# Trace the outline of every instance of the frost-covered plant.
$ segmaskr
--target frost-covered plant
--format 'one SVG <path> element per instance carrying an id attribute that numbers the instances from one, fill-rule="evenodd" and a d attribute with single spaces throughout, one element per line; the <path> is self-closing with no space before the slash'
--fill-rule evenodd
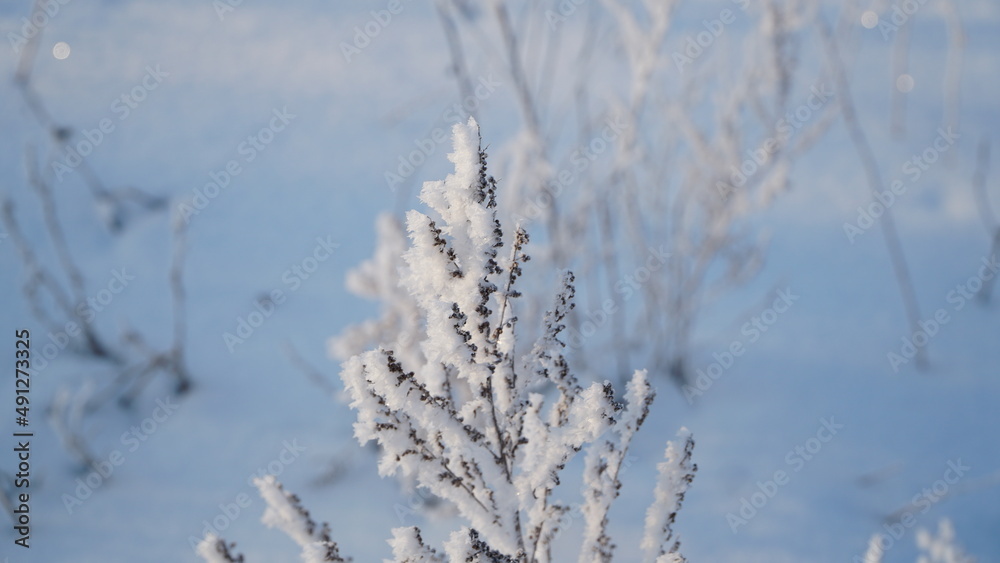
<path id="1" fill-rule="evenodd" d="M 209 533 L 197 547 L 197 554 L 210 563 L 244 563 L 244 557 L 234 552 L 235 548 L 235 544 L 228 544 L 223 540 L 214 534 Z"/>
<path id="2" fill-rule="evenodd" d="M 318 524 L 313 520 L 308 511 L 301 506 L 300 500 L 297 496 L 286 491 L 273 475 L 267 475 L 253 481 L 267 505 L 262 521 L 269 527 L 279 529 L 291 538 L 302 548 L 301 557 L 305 563 L 346 562 L 351 561 L 340 556 L 337 545 L 330 538 L 330 530 L 327 523 Z M 229 544 L 210 532 L 197 547 L 197 554 L 210 563 L 241 563 L 245 560 L 242 555 L 234 553 L 235 544 Z"/>
<path id="3" fill-rule="evenodd" d="M 380 302 L 381 313 L 379 318 L 348 327 L 343 333 L 329 340 L 328 347 L 329 354 L 340 361 L 344 361 L 359 353 L 377 346 L 392 343 L 393 349 L 400 360 L 411 366 L 422 364 L 424 360 L 420 345 L 424 339 L 421 312 L 407 291 L 399 282 L 399 269 L 405 265 L 402 258 L 407 246 L 405 227 L 394 214 L 385 213 L 377 218 L 376 225 L 376 249 L 373 257 L 348 272 L 345 282 L 348 290 L 357 295 Z"/>
<path id="4" fill-rule="evenodd" d="M 956 542 L 954 527 L 949 519 L 945 518 L 939 522 L 938 533 L 936 537 L 930 532 L 924 529 L 918 529 L 916 537 L 917 545 L 924 552 L 918 559 L 918 563 L 974 563 L 975 558 L 968 556 Z"/>
<path id="5" fill-rule="evenodd" d="M 800 47 L 807 38 L 815 3 L 795 0 L 729 1 L 722 8 L 735 22 L 709 48 L 701 49 L 684 18 L 694 13 L 706 16 L 718 7 L 678 0 L 608 0 L 580 3 L 497 0 L 471 8 L 460 0 L 440 0 L 436 3 L 449 39 L 452 67 L 462 97 L 468 96 L 477 68 L 494 68 L 508 87 L 494 95 L 504 101 L 483 106 L 482 113 L 516 104 L 518 115 L 501 117 L 519 129 L 497 145 L 501 175 L 510 181 L 500 212 L 531 221 L 541 243 L 533 250 L 542 265 L 528 282 L 549 283 L 548 273 L 562 267 L 577 270 L 582 307 L 569 322 L 574 366 L 599 380 L 612 372 L 627 379 L 634 364 L 647 366 L 653 376 L 668 375 L 681 384 L 690 378 L 691 342 L 698 320 L 719 294 L 750 280 L 759 271 L 767 237 L 753 222 L 787 186 L 791 164 L 828 127 L 835 104 L 824 103 L 805 124 L 789 113 L 829 80 L 813 73 L 821 65 L 799 65 Z M 524 320 L 545 306 L 541 304 L 521 312 Z M 591 251 L 576 252 L 583 240 Z"/>
<path id="6" fill-rule="evenodd" d="M 632 438 L 645 419 L 654 395 L 644 371 L 636 371 L 619 398 L 609 382 L 580 386 L 563 355 L 564 321 L 574 306 L 573 274 L 565 272 L 554 306 L 546 313 L 539 337 L 530 347 L 517 340 L 516 283 L 528 258 L 524 251 L 528 235 L 518 227 L 509 251 L 502 252 L 506 240 L 495 210 L 496 181 L 488 175 L 476 121 L 454 126 L 454 152 L 448 155 L 456 170 L 443 181 L 425 183 L 420 197 L 434 216 L 411 210 L 406 219 L 412 243 L 404 254 L 401 282 L 419 308 L 426 337 L 421 344 L 422 360 L 408 365 L 388 343 L 346 360 L 341 375 L 358 416 L 354 432 L 361 444 L 376 440 L 380 446 L 379 474 L 409 476 L 440 498 L 450 501 L 467 525 L 451 534 L 440 551 L 426 544 L 418 527 L 395 528 L 389 541 L 396 561 L 438 561 L 543 562 L 567 559 L 567 555 L 553 553 L 552 541 L 570 507 L 556 495 L 562 472 L 576 453 L 586 448 L 581 509 L 585 524 L 579 557 L 580 562 L 611 561 L 615 546 L 608 532 L 608 513 L 621 488 L 619 473 Z M 668 444 L 646 520 L 642 549 L 645 561 L 684 562 L 671 528 L 697 467 L 690 461 L 694 443 L 688 431 L 681 429 L 680 444 Z M 282 527 L 304 547 L 318 541 L 334 546 L 325 532 L 319 535 L 293 497 L 280 497 L 276 482 L 257 483 L 269 505 L 264 522 Z M 206 545 L 218 545 L 218 538 L 206 538 Z"/>
<path id="7" fill-rule="evenodd" d="M 797 164 L 817 142 L 839 154 L 839 140 L 826 134 L 840 117 L 851 132 L 873 194 L 887 189 L 880 178 L 894 160 L 893 144 L 865 142 L 860 125 L 878 125 L 863 115 L 884 115 L 882 109 L 848 102 L 853 83 L 869 85 L 870 67 L 853 64 L 858 60 L 891 60 L 883 87 L 891 90 L 890 126 L 894 137 L 901 137 L 908 107 L 942 108 L 942 125 L 958 127 L 964 33 L 958 3 L 947 0 L 919 16 L 941 31 L 934 43 L 944 53 L 943 89 L 924 89 L 919 97 L 895 87 L 897 78 L 911 73 L 911 25 L 893 26 L 888 20 L 894 1 L 821 3 L 813 0 L 735 0 L 715 3 L 678 0 L 524 1 L 436 0 L 459 100 L 472 97 L 480 69 L 490 69 L 504 85 L 476 110 L 484 120 L 503 120 L 511 134 L 494 142 L 498 175 L 508 180 L 500 212 L 533 221 L 532 232 L 540 235 L 532 254 L 545 265 L 532 271 L 541 278 L 561 267 L 576 270 L 581 307 L 570 320 L 571 330 L 592 323 L 572 339 L 574 366 L 604 378 L 612 369 L 627 378 L 632 365 L 645 365 L 654 377 L 665 373 L 681 384 L 693 379 L 697 328 L 707 312 L 728 314 L 718 297 L 756 277 L 764 261 L 769 229 L 759 220 L 787 188 L 816 190 L 814 178 L 792 174 Z M 901 244 L 889 218 L 879 221 L 907 315 L 914 326 L 921 317 Z M 875 16 L 883 41 L 866 41 L 861 20 Z M 520 311 L 524 321 L 545 308 L 541 304 Z M 1000 232 L 994 217 L 988 225 L 1000 250 Z M 835 183 L 857 183 L 838 175 Z M 590 251 L 575 252 L 583 240 Z M 840 56 L 824 55 L 833 46 Z"/>
<path id="8" fill-rule="evenodd" d="M 916 563 L 975 563 L 976 559 L 966 554 L 956 542 L 954 527 L 949 519 L 944 518 L 939 523 L 937 536 L 922 528 L 916 531 L 916 543 L 921 552 Z M 868 548 L 863 559 L 863 563 L 882 563 L 884 554 L 882 534 L 875 534 L 870 540 Z"/>

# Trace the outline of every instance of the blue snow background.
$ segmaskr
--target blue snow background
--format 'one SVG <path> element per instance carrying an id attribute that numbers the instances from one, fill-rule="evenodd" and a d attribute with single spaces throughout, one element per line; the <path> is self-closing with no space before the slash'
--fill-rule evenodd
<path id="1" fill-rule="evenodd" d="M 388 557 L 389 528 L 417 523 L 438 541 L 458 524 L 426 518 L 412 498 L 376 474 L 374 450 L 359 448 L 351 435 L 352 412 L 292 366 L 282 349 L 287 342 L 338 385 L 337 365 L 325 356 L 326 338 L 375 314 L 377 308 L 344 290 L 344 273 L 372 254 L 375 215 L 413 207 L 405 192 L 390 192 L 383 176 L 457 97 L 438 20 L 428 4 L 413 2 L 349 65 L 339 47 L 385 3 L 243 3 L 220 20 L 209 0 L 68 2 L 46 27 L 33 81 L 58 121 L 83 131 L 110 117 L 115 127 L 86 160 L 111 187 L 134 186 L 183 201 L 235 158 L 243 170 L 190 224 L 186 283 L 189 296 L 188 356 L 196 388 L 133 452 L 119 439 L 170 395 L 165 381 L 156 381 L 131 410 L 111 409 L 83 429 L 98 456 L 124 451 L 124 461 L 107 481 L 70 513 L 62 502 L 84 476 L 44 420 L 44 407 L 62 384 L 107 380 L 108 368 L 64 352 L 32 381 L 32 548 L 18 548 L 5 520 L 0 555 L 10 562 L 196 561 L 188 542 L 241 497 L 250 501 L 219 531 L 252 561 L 295 561 L 298 549 L 288 537 L 259 523 L 264 506 L 247 479 L 271 465 L 318 519 L 329 522 L 343 553 L 362 563 Z M 944 307 L 951 317 L 929 344 L 930 369 L 891 370 L 885 354 L 898 350 L 907 325 L 884 244 L 875 227 L 850 244 L 842 228 L 870 198 L 858 160 L 840 122 L 793 170 L 792 188 L 757 222 L 773 236 L 765 268 L 756 281 L 713 304 L 698 332 L 692 367 L 703 370 L 735 340 L 747 341 L 740 328 L 770 304 L 770 290 L 788 287 L 800 298 L 691 407 L 670 383 L 661 380 L 654 409 L 632 452 L 621 498 L 611 515 L 621 561 L 633 560 L 663 444 L 683 425 L 694 431 L 699 471 L 675 526 L 691 562 L 842 562 L 861 555 L 885 518 L 943 477 L 951 460 L 970 468 L 945 497 L 917 516 L 917 527 L 936 529 L 940 517 L 953 520 L 960 543 L 981 561 L 1000 561 L 1000 303 L 970 303 L 957 312 L 946 296 L 976 273 L 990 246 L 970 187 L 977 143 L 997 140 L 1000 4 L 972 1 L 958 3 L 967 34 L 959 143 L 903 194 L 893 208 L 925 318 Z M 94 295 L 122 268 L 136 277 L 94 321 L 114 333 L 126 318 L 164 346 L 170 334 L 166 284 L 169 226 L 164 214 L 136 215 L 124 236 L 112 237 L 97 220 L 92 199 L 75 172 L 54 184 L 60 213 Z M 896 156 L 880 162 L 885 179 L 900 177 L 902 163 L 931 143 L 941 122 L 942 31 L 939 19 L 915 20 L 910 64 L 916 87 L 908 105 L 905 142 L 892 141 L 888 132 L 887 51 L 877 30 L 867 31 L 872 48 L 854 64 L 853 93 L 873 145 Z M 0 48 L 0 189 L 17 202 L 22 228 L 32 240 L 45 241 L 45 232 L 24 172 L 25 148 L 47 145 L 12 84 L 17 58 L 6 41 Z M 24 275 L 14 244 L 0 239 L 0 293 L 3 303 L 0 349 L 13 350 L 15 328 L 30 328 L 35 347 L 49 342 L 20 293 Z M 253 310 L 258 295 L 281 288 L 288 298 L 246 342 L 229 351 L 222 336 Z M 790 480 L 735 534 L 726 518 L 780 469 Z M 13 382 L 0 384 L 0 470 L 13 468 Z M 249 163 L 239 152 L 240 144 L 284 108 L 296 117 Z M 169 75 L 123 120 L 111 105 L 156 66 Z M 318 237 L 341 244 L 294 292 L 282 276 L 312 253 Z M 485 102 L 481 122 L 485 142 L 500 146 L 512 132 L 512 109 Z M 844 428 L 797 471 L 785 459 L 832 418 Z M 0 33 L 17 33 L 30 9 L 25 1 L 0 5 Z M 885 556 L 887 562 L 915 561 L 915 528 L 910 528 Z M 450 169 L 440 146 L 413 181 L 441 179 Z M 720 2 L 687 7 L 681 30 L 719 13 Z M 996 165 L 986 179 L 996 212 L 1000 212 Z M 273 465 L 289 443 L 305 448 L 288 464 Z M 67 41 L 73 52 L 63 61 L 50 54 L 56 41 Z M 559 542 L 571 547 L 578 519 Z"/>

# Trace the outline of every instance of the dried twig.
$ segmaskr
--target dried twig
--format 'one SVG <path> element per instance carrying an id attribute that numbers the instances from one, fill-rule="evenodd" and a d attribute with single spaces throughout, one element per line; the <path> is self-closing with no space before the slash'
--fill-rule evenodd
<path id="1" fill-rule="evenodd" d="M 32 80 L 42 34 L 40 29 L 22 47 L 14 80 L 27 109 L 39 126 L 49 134 L 53 147 L 49 163 L 40 163 L 32 146 L 26 151 L 26 170 L 30 191 L 36 196 L 44 224 L 44 231 L 56 257 L 54 264 L 42 262 L 32 240 L 20 228 L 12 199 L 4 194 L 2 201 L 2 220 L 19 254 L 27 275 L 24 292 L 32 312 L 39 322 L 54 332 L 67 330 L 71 322 L 81 333 L 82 353 L 110 364 L 114 370 L 109 382 L 97 393 L 87 387 L 71 401 L 65 396 L 55 401 L 50 412 L 52 422 L 68 450 L 88 465 L 95 461 L 79 432 L 85 416 L 92 414 L 115 397 L 122 406 L 129 406 L 156 373 L 168 372 L 177 380 L 173 391 L 179 395 L 190 390 L 191 380 L 184 359 L 186 322 L 183 277 L 186 235 L 184 221 L 176 221 L 172 227 L 174 244 L 169 273 L 173 321 L 173 341 L 166 351 L 157 350 L 147 344 L 143 335 L 126 326 L 117 343 L 102 334 L 84 305 L 88 302 L 88 281 L 58 212 L 52 174 L 46 171 L 59 155 L 67 152 L 73 131 L 59 122 L 48 109 L 42 96 L 35 88 Z M 73 167 L 90 191 L 106 225 L 113 234 L 122 234 L 135 207 L 144 212 L 159 212 L 167 209 L 168 198 L 149 194 L 133 186 L 109 190 L 86 160 L 82 159 Z M 35 12 L 43 11 L 43 1 L 33 2 Z"/>
<path id="2" fill-rule="evenodd" d="M 822 16 L 817 16 L 817 24 L 826 48 L 827 58 L 837 85 L 837 98 L 842 116 L 850 138 L 865 171 L 868 186 L 873 197 L 884 191 L 884 184 L 877 159 L 858 117 L 851 93 L 850 86 L 835 38 L 828 23 Z M 897 229 L 896 229 L 891 210 L 887 206 L 879 221 L 880 228 L 888 251 L 910 328 L 914 332 L 920 330 L 919 323 L 921 319 L 918 301 Z M 918 347 L 916 354 L 916 365 L 922 368 L 927 366 L 925 347 Z"/>
<path id="3" fill-rule="evenodd" d="M 972 182 L 973 188 L 981 218 L 984 226 L 991 237 L 989 257 L 996 257 L 1000 251 L 1000 224 L 993 209 L 987 188 L 987 182 L 990 160 L 990 142 L 984 137 L 978 145 L 976 167 Z M 983 280 L 983 284 L 978 293 L 978 298 L 983 302 L 990 302 L 996 276 Z"/>

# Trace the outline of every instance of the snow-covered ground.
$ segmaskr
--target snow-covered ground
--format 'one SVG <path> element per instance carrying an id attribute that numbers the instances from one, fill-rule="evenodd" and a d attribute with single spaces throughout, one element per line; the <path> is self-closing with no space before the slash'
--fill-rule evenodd
<path id="1" fill-rule="evenodd" d="M 185 281 L 189 297 L 187 351 L 196 386 L 186 398 L 172 398 L 166 380 L 154 382 L 130 410 L 109 409 L 81 429 L 98 458 L 114 467 L 110 479 L 88 479 L 44 420 L 44 408 L 61 388 L 108 381 L 109 368 L 64 352 L 32 379 L 31 549 L 19 548 L 10 525 L 0 536 L 0 555 L 11 561 L 195 561 L 191 541 L 212 527 L 253 561 L 289 561 L 298 550 L 289 538 L 260 524 L 264 504 L 249 480 L 269 471 L 300 496 L 315 518 L 329 522 L 343 553 L 362 563 L 388 557 L 389 528 L 419 523 L 433 542 L 445 537 L 455 523 L 427 517 L 417 498 L 376 475 L 374 450 L 359 448 L 351 435 L 351 410 L 288 361 L 287 343 L 339 388 L 338 366 L 325 356 L 326 339 L 377 311 L 343 289 L 345 272 L 372 254 L 375 215 L 414 206 L 405 191 L 390 192 L 383 176 L 453 102 L 447 51 L 431 6 L 409 2 L 368 45 L 346 60 L 341 48 L 383 3 L 352 6 L 307 1 L 288 8 L 244 2 L 219 16 L 216 2 L 189 0 L 169 3 L 110 2 L 62 4 L 46 26 L 34 82 L 58 120 L 84 131 L 113 123 L 86 161 L 113 187 L 132 185 L 185 202 L 235 160 L 240 172 L 191 219 Z M 909 510 L 916 518 L 884 557 L 887 562 L 916 561 L 916 528 L 936 529 L 940 518 L 950 518 L 966 551 L 985 561 L 1000 561 L 999 306 L 966 300 L 956 286 L 974 285 L 990 246 L 971 187 L 977 145 L 982 137 L 995 142 L 999 8 L 994 2 L 959 2 L 967 33 L 960 136 L 944 157 L 913 182 L 893 207 L 925 320 L 941 315 L 928 347 L 930 369 L 919 371 L 910 360 L 895 371 L 886 354 L 900 351 L 907 323 L 878 226 L 849 241 L 843 227 L 870 201 L 862 170 L 840 123 L 794 170 L 792 187 L 758 223 L 773 235 L 765 269 L 753 283 L 720 299 L 701 325 L 692 366 L 707 371 L 738 340 L 746 349 L 690 404 L 670 382 L 660 381 L 652 414 L 634 444 L 620 502 L 611 513 L 621 561 L 633 560 L 663 445 L 683 425 L 694 433 L 699 471 L 676 524 L 690 562 L 853 562 L 896 510 Z M 169 225 L 163 214 L 137 215 L 123 236 L 111 237 L 102 224 L 76 169 L 54 184 L 58 209 L 95 297 L 121 272 L 134 276 L 93 321 L 113 333 L 126 318 L 162 346 L 170 337 L 167 276 Z M 907 179 L 903 163 L 933 144 L 942 120 L 939 104 L 910 103 L 905 142 L 888 138 L 886 59 L 859 59 L 852 86 L 872 142 L 898 157 L 881 163 L 885 177 Z M 24 171 L 25 147 L 45 144 L 11 82 L 17 58 L 6 44 L 1 50 L 0 189 L 16 201 L 26 236 L 44 242 L 46 234 Z M 14 329 L 28 328 L 38 349 L 53 340 L 35 321 L 20 290 L 25 274 L 10 237 L 0 239 L 0 291 L 4 296 L 3 334 L 13 363 Z M 917 89 L 941 89 L 940 29 L 930 26 L 915 31 L 910 62 Z M 3 432 L 0 470 L 14 473 L 13 376 L 0 392 Z M 226 339 L 255 309 L 258 297 L 278 291 L 283 299 L 241 344 Z M 484 142 L 503 145 L 506 107 L 482 115 Z M 0 6 L 0 32 L 20 34 L 25 1 Z M 412 181 L 443 179 L 449 167 L 442 144 Z M 125 112 L 120 100 L 146 79 L 144 99 Z M 64 61 L 50 54 L 58 40 L 73 49 Z M 1000 212 L 995 167 L 986 182 Z M 266 127 L 270 143 L 242 144 Z M 780 314 L 767 312 L 781 294 L 789 306 Z M 318 267 L 307 275 L 299 268 L 312 256 Z M 571 547 L 577 519 L 560 541 Z M 567 482 L 560 494 L 575 494 L 576 483 Z M 766 329 L 745 329 L 758 316 Z"/>

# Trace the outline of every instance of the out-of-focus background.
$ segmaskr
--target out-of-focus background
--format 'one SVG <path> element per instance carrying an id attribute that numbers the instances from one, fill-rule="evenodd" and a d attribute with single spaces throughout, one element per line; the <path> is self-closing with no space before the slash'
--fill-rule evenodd
<path id="1" fill-rule="evenodd" d="M 349 291 L 344 278 L 377 250 L 376 218 L 389 225 L 415 207 L 421 183 L 446 177 L 452 124 L 474 117 L 480 124 L 506 223 L 521 223 L 532 235 L 523 315 L 529 320 L 549 303 L 559 267 L 577 271 L 580 302 L 567 334 L 572 360 L 582 378 L 618 382 L 634 369 L 650 369 L 659 395 L 628 459 L 621 499 L 611 515 L 621 561 L 632 560 L 662 446 L 683 425 L 694 433 L 699 471 L 676 524 L 689 561 L 859 561 L 873 534 L 884 534 L 885 561 L 916 561 L 918 532 L 951 521 L 959 544 L 980 561 L 1000 561 L 999 307 L 991 279 L 997 273 L 999 192 L 995 167 L 1000 6 L 990 1 L 802 2 L 644 2 L 620 0 L 260 3 L 236 0 L 5 2 L 0 8 L 0 149 L 2 330 L 6 375 L 0 389 L 0 475 L 6 500 L 18 492 L 14 431 L 31 431 L 30 550 L 17 546 L 14 525 L 4 525 L 0 554 L 10 561 L 195 561 L 192 543 L 211 530 L 236 543 L 249 561 L 284 561 L 298 550 L 288 538 L 259 524 L 264 505 L 249 480 L 264 473 L 277 474 L 356 562 L 387 558 L 390 527 L 417 524 L 436 542 L 457 526 L 443 508 L 375 472 L 375 451 L 356 444 L 337 372 L 342 355 L 394 329 L 385 323 L 337 347 L 330 339 L 385 312 L 378 302 L 356 293 L 392 294 L 392 265 Z M 14 334 L 28 328 L 33 352 L 28 426 L 16 426 Z M 559 541 L 570 554 L 581 521 L 571 516 Z M 572 500 L 577 482 L 559 492 Z"/>

